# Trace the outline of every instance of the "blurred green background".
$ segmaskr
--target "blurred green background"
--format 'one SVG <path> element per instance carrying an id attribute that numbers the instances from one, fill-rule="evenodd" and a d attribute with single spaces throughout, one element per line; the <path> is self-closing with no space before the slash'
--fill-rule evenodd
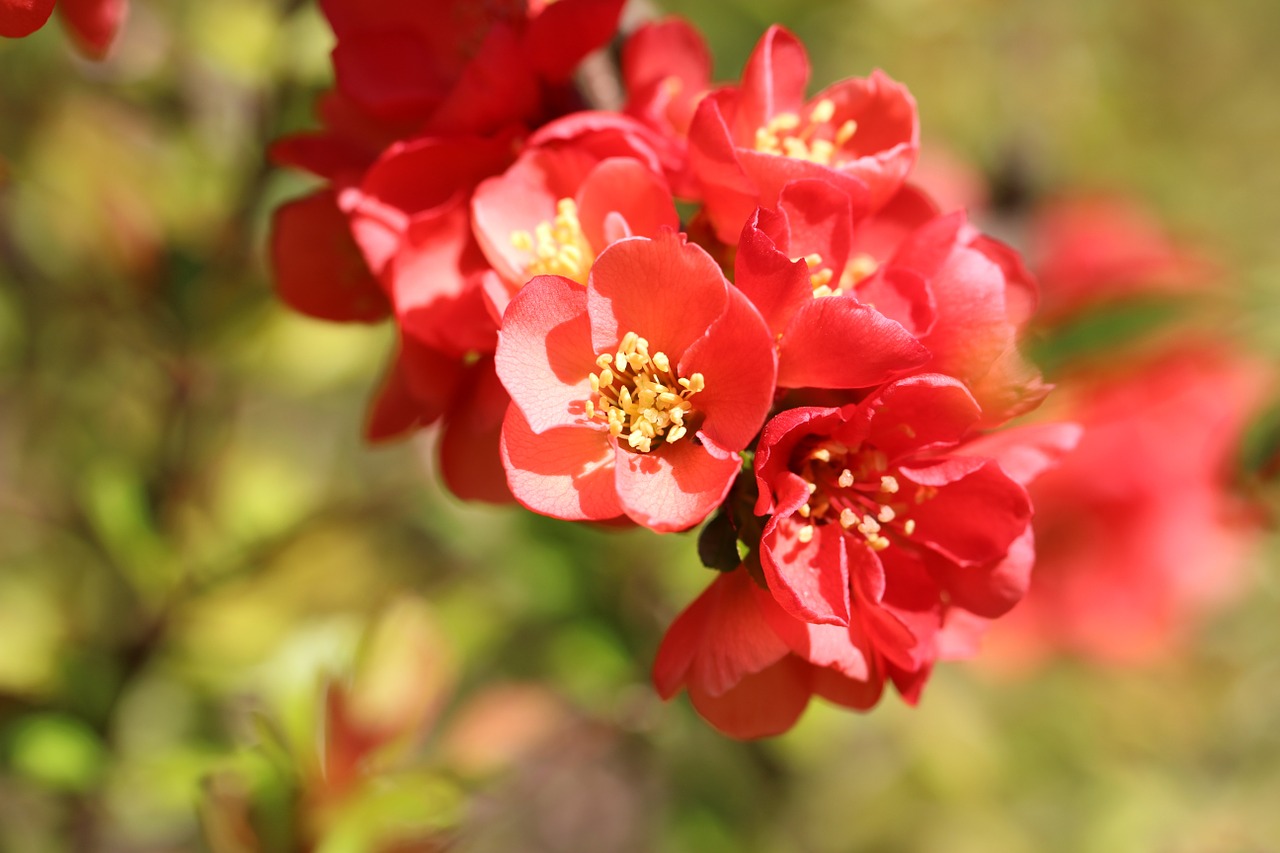
<path id="1" fill-rule="evenodd" d="M 365 850 L 416 825 L 484 851 L 1147 851 L 1236 853 L 1280 849 L 1280 591 L 1274 535 L 1256 555 L 1250 594 L 1168 662 L 1138 670 L 1103 670 L 1067 660 L 1019 681 L 958 664 L 940 666 L 918 710 L 891 698 L 865 717 L 815 705 L 793 733 L 763 744 L 732 743 L 699 721 L 683 699 L 664 706 L 648 687 L 648 667 L 663 628 L 711 578 L 697 563 L 692 538 L 587 530 L 504 509 L 460 505 L 436 485 L 430 440 L 371 450 L 359 441 L 365 401 L 392 343 L 390 327 L 333 326 L 292 315 L 273 301 L 262 253 L 270 210 L 311 184 L 263 162 L 267 142 L 310 123 L 312 99 L 329 83 L 329 33 L 311 2 L 136 0 L 112 59 L 95 65 L 74 57 L 55 23 L 26 40 L 0 43 L 0 850 L 200 850 L 205 829 L 220 850 L 299 849 L 306 835 L 326 835 L 326 850 Z M 1010 0 L 703 0 L 666 4 L 703 28 L 717 57 L 717 79 L 733 80 L 761 31 L 774 20 L 792 27 L 812 49 L 815 86 L 883 66 L 919 99 L 926 148 L 945 147 L 1016 196 L 1077 187 L 1119 190 L 1145 200 L 1174 231 L 1213 249 L 1232 270 L 1227 332 L 1280 362 L 1280 52 L 1280 7 L 1269 1 L 1136 0 L 1029 3 Z M 317 807 L 314 788 L 325 680 L 380 666 L 402 674 L 447 669 L 403 743 L 377 761 L 356 805 Z M 415 644 L 361 642 L 389 611 Z"/>

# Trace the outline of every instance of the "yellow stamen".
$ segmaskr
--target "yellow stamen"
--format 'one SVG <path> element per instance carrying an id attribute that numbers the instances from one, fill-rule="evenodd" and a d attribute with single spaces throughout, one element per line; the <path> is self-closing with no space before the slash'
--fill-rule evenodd
<path id="1" fill-rule="evenodd" d="M 847 468 L 842 470 L 842 471 L 838 479 L 838 485 L 842 488 L 848 488 L 852 486 L 854 482 L 854 477 L 851 471 Z"/>
<path id="2" fill-rule="evenodd" d="M 650 452 L 657 441 L 675 442 L 689 433 L 684 419 L 694 410 L 688 398 L 706 388 L 701 373 L 679 378 L 673 375 L 669 358 L 663 352 L 649 353 L 649 341 L 633 332 L 628 332 L 621 341 L 616 354 L 602 353 L 594 361 L 600 372 L 591 374 L 589 380 L 597 399 L 587 401 L 584 407 L 588 419 L 602 419 L 614 437 L 625 438 L 628 447 L 641 452 Z"/>
<path id="3" fill-rule="evenodd" d="M 881 476 L 881 491 L 890 494 L 896 494 L 899 490 L 899 484 L 895 477 L 888 475 Z"/>
<path id="4" fill-rule="evenodd" d="M 510 239 L 513 247 L 530 255 L 523 271 L 526 279 L 537 275 L 550 274 L 565 276 L 585 285 L 590 267 L 596 256 L 582 230 L 575 201 L 571 198 L 562 198 L 557 203 L 555 216 L 551 221 L 538 224 L 532 234 L 527 231 L 512 232 Z"/>
<path id="5" fill-rule="evenodd" d="M 801 543 L 806 544 L 812 541 L 814 534 L 814 526 L 810 524 L 801 527 L 797 533 L 797 538 Z"/>

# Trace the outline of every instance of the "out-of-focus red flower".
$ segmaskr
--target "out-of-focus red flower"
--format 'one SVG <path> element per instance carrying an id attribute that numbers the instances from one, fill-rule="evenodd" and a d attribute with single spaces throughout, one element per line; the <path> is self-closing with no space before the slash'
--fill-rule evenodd
<path id="1" fill-rule="evenodd" d="M 29 0 L 0 0 L 0 36 L 15 38 L 24 37 L 39 29 L 45 24 L 55 8 L 78 50 L 89 59 L 101 59 L 106 55 L 128 12 L 128 0 L 55 0 Z"/>
<path id="2" fill-rule="evenodd" d="M 797 388 L 867 388 L 924 365 L 930 354 L 903 325 L 887 317 L 855 295 L 864 279 L 877 273 L 877 265 L 866 256 L 853 253 L 851 207 L 847 196 L 822 181 L 807 180 L 790 183 L 781 193 L 777 210 L 760 209 L 746 222 L 735 258 L 735 284 L 758 308 L 779 341 L 779 386 Z M 895 290 L 900 284 L 915 290 L 897 299 L 915 302 L 919 311 L 929 311 L 928 298 L 916 276 L 905 282 L 891 272 L 880 285 L 862 290 L 873 298 L 882 290 Z"/>
<path id="3" fill-rule="evenodd" d="M 1229 469 L 1245 423 L 1265 388 L 1266 371 L 1217 344 L 1181 344 L 1106 372 L 1063 377 L 1053 411 L 1079 421 L 1086 430 L 1077 450 L 1032 486 L 1039 557 L 1030 593 L 1022 604 L 992 628 L 990 655 L 1009 664 L 1034 662 L 1057 650 L 1115 663 L 1141 662 L 1171 652 L 1201 615 L 1240 589 L 1244 558 L 1254 530 L 1228 489 Z"/>
<path id="4" fill-rule="evenodd" d="M 811 624 L 795 619 L 778 605 L 769 591 L 759 586 L 743 568 L 721 574 L 672 624 L 659 647 L 653 669 L 653 682 L 662 698 L 671 699 L 683 686 L 700 714 L 723 733 L 745 740 L 784 733 L 797 721 L 814 694 L 840 705 L 862 710 L 875 706 L 884 688 L 885 665 L 870 647 L 857 621 L 846 627 Z"/>
<path id="5" fill-rule="evenodd" d="M 857 206 L 873 210 L 887 202 L 901 186 L 917 155 L 918 129 L 915 102 L 907 90 L 877 70 L 869 77 L 839 81 L 809 100 L 804 96 L 810 70 L 807 54 L 796 37 L 776 25 L 765 33 L 745 67 L 741 86 L 719 89 L 699 102 L 689 133 L 690 169 L 718 238 L 729 244 L 736 240 L 743 224 L 757 206 L 775 207 L 782 188 L 789 182 L 809 178 L 824 181 L 848 194 Z"/>
<path id="6" fill-rule="evenodd" d="M 741 467 L 740 451 L 746 448 L 762 424 L 773 399 L 777 363 L 770 331 L 748 300 L 728 283 L 708 253 L 670 231 L 653 240 L 637 237 L 622 240 L 605 249 L 591 269 L 586 287 L 560 275 L 535 277 L 512 299 L 504 316 L 496 358 L 497 372 L 513 401 L 502 431 L 502 455 L 512 493 L 529 509 L 558 518 L 603 520 L 624 516 L 658 531 L 682 530 L 697 524 L 722 501 Z"/>
<path id="7" fill-rule="evenodd" d="M 1038 320 L 1045 323 L 1062 322 L 1094 307 L 1146 294 L 1181 293 L 1208 289 L 1222 279 L 1219 271 L 1207 258 L 1174 242 L 1148 213 L 1129 199 L 1114 196 L 1097 195 L 1091 196 L 1065 196 L 1045 202 L 1034 214 L 1029 237 L 1029 254 L 1040 282 L 1043 302 Z"/>

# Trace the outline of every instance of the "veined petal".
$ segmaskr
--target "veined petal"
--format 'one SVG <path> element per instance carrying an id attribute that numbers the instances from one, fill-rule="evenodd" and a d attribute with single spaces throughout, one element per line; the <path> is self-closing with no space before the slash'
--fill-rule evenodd
<path id="1" fill-rule="evenodd" d="M 513 404 L 508 410 L 503 426 L 500 445 L 502 460 L 512 494 L 521 505 L 541 514 L 566 520 L 604 520 L 618 517 L 622 512 L 614 486 L 613 449 L 606 430 L 588 425 L 565 426 L 534 433 L 518 408 Z"/>

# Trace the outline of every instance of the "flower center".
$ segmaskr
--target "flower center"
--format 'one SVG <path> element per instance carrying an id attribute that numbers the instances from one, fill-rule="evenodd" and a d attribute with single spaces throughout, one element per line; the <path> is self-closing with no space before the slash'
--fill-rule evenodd
<path id="1" fill-rule="evenodd" d="M 815 104 L 806 119 L 793 112 L 778 113 L 764 127 L 756 129 L 755 146 L 756 151 L 809 161 L 826 166 L 832 166 L 845 145 L 855 134 L 857 126 L 853 120 L 846 120 L 837 129 L 831 124 L 836 109 L 833 100 L 823 99 Z"/>
<path id="2" fill-rule="evenodd" d="M 661 351 L 650 354 L 648 340 L 628 331 L 615 354 L 605 353 L 598 356 L 595 363 L 601 370 L 590 375 L 590 383 L 596 399 L 585 402 L 586 418 L 602 420 L 615 438 L 625 438 L 629 447 L 640 452 L 649 452 L 656 441 L 664 439 L 668 444 L 677 441 L 687 433 L 687 420 L 694 409 L 688 398 L 705 389 L 702 373 L 695 373 L 687 378 L 677 378 L 667 356 Z"/>
<path id="3" fill-rule="evenodd" d="M 514 231 L 509 239 L 516 249 L 531 254 L 523 270 L 526 278 L 546 274 L 560 275 L 586 285 L 587 275 L 595 255 L 582 230 L 575 201 L 571 198 L 562 198 L 557 202 L 555 219 L 538 224 L 532 234 L 527 231 Z"/>
<path id="4" fill-rule="evenodd" d="M 818 298 L 852 292 L 858 285 L 876 272 L 878 264 L 874 258 L 865 253 L 860 253 L 848 260 L 834 288 L 830 285 L 835 278 L 834 272 L 831 268 L 823 266 L 823 260 L 820 254 L 814 253 L 803 257 L 811 272 L 810 276 L 814 297 Z"/>
<path id="5" fill-rule="evenodd" d="M 892 543 L 886 534 L 892 532 L 907 538 L 915 532 L 916 522 L 906 516 L 911 506 L 920 504 L 936 495 L 936 488 L 916 485 L 912 494 L 905 494 L 897 476 L 890 472 L 884 452 L 868 446 L 852 449 L 835 440 L 826 440 L 801 451 L 798 472 L 808 485 L 810 500 L 799 509 L 799 514 L 810 521 L 797 533 L 801 542 L 812 541 L 815 525 L 837 523 L 847 532 L 860 535 L 871 550 L 882 551 Z"/>

